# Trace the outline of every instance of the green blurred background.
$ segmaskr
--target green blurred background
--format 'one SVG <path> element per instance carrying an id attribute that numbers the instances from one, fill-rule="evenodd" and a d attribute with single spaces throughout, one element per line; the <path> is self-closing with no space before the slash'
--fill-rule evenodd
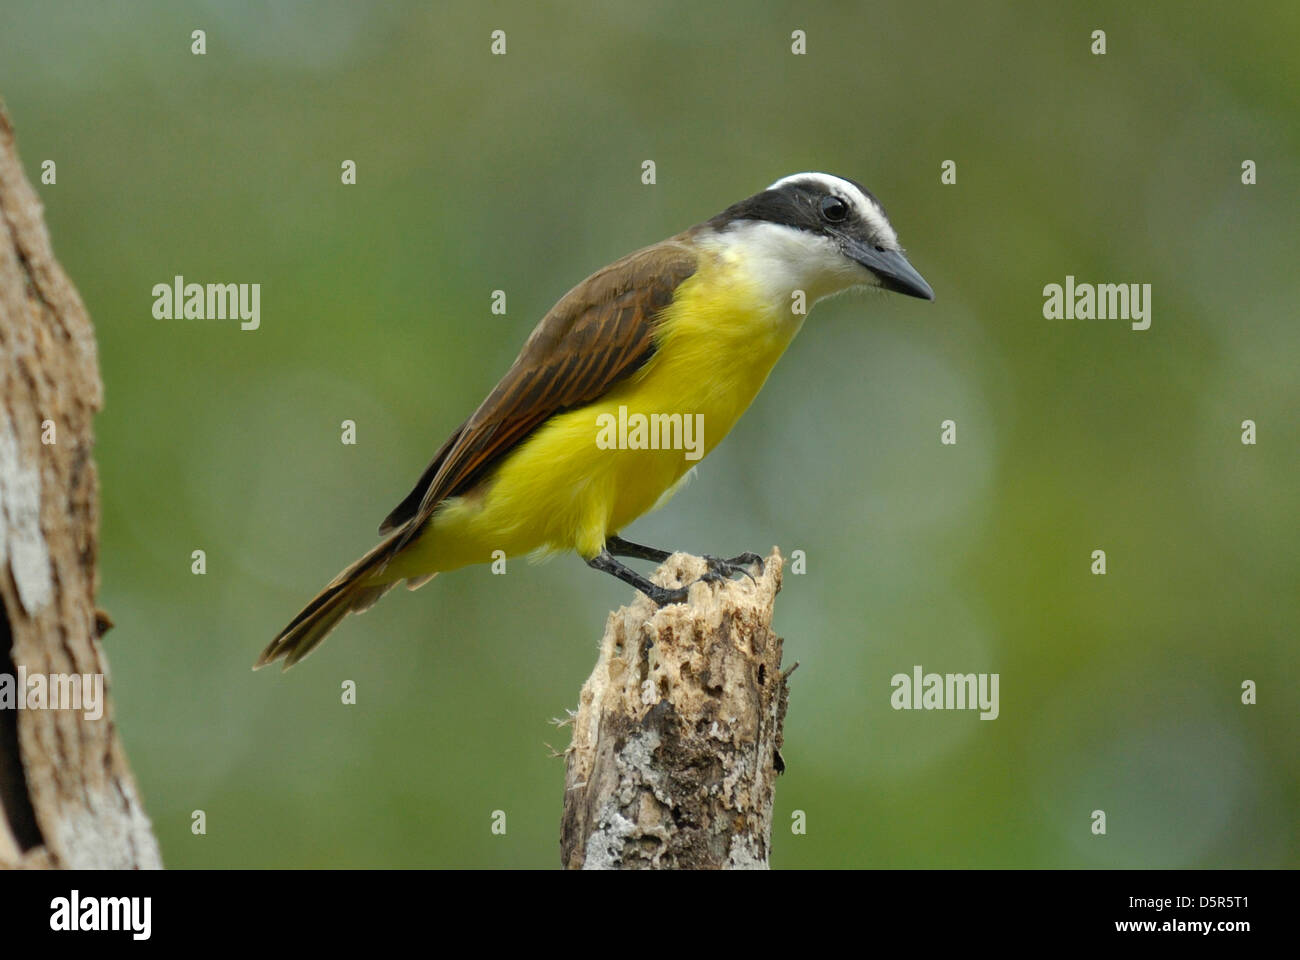
<path id="1" fill-rule="evenodd" d="M 101 602 L 118 624 L 106 639 L 118 719 L 168 866 L 557 866 L 562 769 L 567 734 L 547 722 L 575 704 L 608 612 L 632 594 L 573 557 L 447 574 L 414 595 L 399 590 L 289 674 L 249 672 L 256 653 L 314 592 L 373 542 L 376 523 L 406 494 L 435 448 L 494 384 L 540 315 L 572 284 L 615 257 L 696 223 L 790 171 L 825 170 L 860 179 L 879 195 L 938 301 L 847 297 L 820 305 L 746 418 L 671 506 L 629 528 L 634 539 L 699 551 L 806 550 L 807 575 L 788 576 L 776 617 L 795 673 L 773 838 L 773 866 L 1300 866 L 1297 629 L 1300 558 L 1296 200 L 1300 173 L 1300 8 L 1293 4 L 875 2 L 868 4 L 635 3 L 7 3 L 0 10 L 0 82 L 30 179 L 54 158 L 58 185 L 40 187 L 55 247 L 95 320 L 108 399 L 97 429 L 103 500 Z M 198 282 L 261 282 L 262 329 L 243 333 L 235 322 L 153 319 L 151 287 L 178 274 Z M 889 677 L 912 669 L 1001 674 L 1001 716 L 891 710 Z M 1123 320 L 1044 321 L 1042 287 L 1065 278 L 1153 284 L 1152 328 L 1134 333 Z M 491 30 L 507 31 L 508 54 L 489 55 Z M 939 444 L 939 423 L 957 421 L 958 445 Z M 341 420 L 358 422 L 358 445 L 340 444 Z M 1258 706 L 1239 703 L 1244 679 L 1259 683 Z M 1107 56 L 1089 53 L 1092 30 L 1107 31 Z M 1090 834 L 1092 810 L 1107 812 L 1108 836 Z M 342 681 L 357 682 L 358 705 L 340 706 Z M 1244 418 L 1258 423 L 1258 445 L 1239 442 Z M 193 29 L 207 31 L 207 55 L 189 53 Z M 807 55 L 790 54 L 792 30 L 807 31 Z M 1258 163 L 1258 186 L 1241 185 L 1244 159 Z M 1089 573 L 1096 548 L 1107 550 L 1108 575 Z M 496 288 L 508 292 L 508 316 L 489 311 Z M 207 575 L 191 575 L 192 550 L 207 551 Z M 942 161 L 957 162 L 957 185 L 940 184 Z M 791 835 L 792 811 L 806 811 L 808 834 Z M 639 182 L 644 159 L 657 162 L 657 185 Z M 193 810 L 207 812 L 207 835 L 191 835 Z M 339 183 L 345 159 L 359 168 L 355 187 Z M 506 836 L 490 832 L 493 810 L 507 812 Z"/>

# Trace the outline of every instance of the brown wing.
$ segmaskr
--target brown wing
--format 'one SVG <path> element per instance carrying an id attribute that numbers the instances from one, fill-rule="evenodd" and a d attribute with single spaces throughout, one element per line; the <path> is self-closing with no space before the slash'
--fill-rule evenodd
<path id="1" fill-rule="evenodd" d="M 408 537 L 415 534 L 442 499 L 465 492 L 487 474 L 505 455 L 554 414 L 591 403 L 644 364 L 654 352 L 653 323 L 657 314 L 671 302 L 676 287 L 696 271 L 696 253 L 675 238 L 626 256 L 587 278 L 563 297 L 534 329 L 514 364 L 478 409 L 441 447 L 415 487 L 379 527 L 382 534 L 409 523 Z"/>

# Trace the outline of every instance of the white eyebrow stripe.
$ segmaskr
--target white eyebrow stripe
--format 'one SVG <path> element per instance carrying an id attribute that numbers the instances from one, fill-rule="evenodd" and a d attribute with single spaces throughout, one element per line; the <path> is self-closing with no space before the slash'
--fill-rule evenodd
<path id="1" fill-rule="evenodd" d="M 881 245 L 890 249 L 898 249 L 897 236 L 881 208 L 852 183 L 839 177 L 819 172 L 809 171 L 786 176 L 771 184 L 767 189 L 772 190 L 796 181 L 811 181 L 849 201 L 872 228 L 873 232 L 881 238 Z"/>

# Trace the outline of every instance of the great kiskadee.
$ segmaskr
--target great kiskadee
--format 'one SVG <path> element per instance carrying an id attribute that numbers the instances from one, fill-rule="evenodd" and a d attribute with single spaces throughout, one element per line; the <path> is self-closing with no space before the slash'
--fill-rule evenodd
<path id="1" fill-rule="evenodd" d="M 611 423 L 639 415 L 663 424 L 666 436 L 685 422 L 703 426 L 697 459 L 719 443 L 750 404 L 798 330 L 813 302 L 853 287 L 874 286 L 932 301 L 934 292 L 903 255 L 893 228 L 876 198 L 853 180 L 817 173 L 788 176 L 697 226 L 607 265 L 571 289 L 536 326 L 513 365 L 478 408 L 441 446 L 415 486 L 379 526 L 385 539 L 328 584 L 263 651 L 257 667 L 284 658 L 286 670 L 311 652 L 348 613 L 365 611 L 401 580 L 413 590 L 439 574 L 471 564 L 542 550 L 575 550 L 590 566 L 616 576 L 661 605 L 685 601 L 688 588 L 661 588 L 615 558 L 619 556 L 663 562 L 670 553 L 620 539 L 618 531 L 671 496 L 694 464 L 675 443 L 647 444 L 644 436 L 613 447 L 600 439 Z M 759 557 L 744 553 L 727 561 L 709 557 L 708 580 L 736 575 Z"/>

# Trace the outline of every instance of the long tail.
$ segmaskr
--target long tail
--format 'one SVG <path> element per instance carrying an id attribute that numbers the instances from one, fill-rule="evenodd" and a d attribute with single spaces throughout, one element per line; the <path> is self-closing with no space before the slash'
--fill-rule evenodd
<path id="1" fill-rule="evenodd" d="M 333 579 L 276 637 L 263 651 L 253 669 L 258 669 L 283 658 L 285 670 L 299 662 L 315 649 L 347 614 L 365 612 L 395 585 L 397 581 L 382 583 L 367 582 L 397 551 L 397 537 L 393 536 L 382 542 Z"/>

